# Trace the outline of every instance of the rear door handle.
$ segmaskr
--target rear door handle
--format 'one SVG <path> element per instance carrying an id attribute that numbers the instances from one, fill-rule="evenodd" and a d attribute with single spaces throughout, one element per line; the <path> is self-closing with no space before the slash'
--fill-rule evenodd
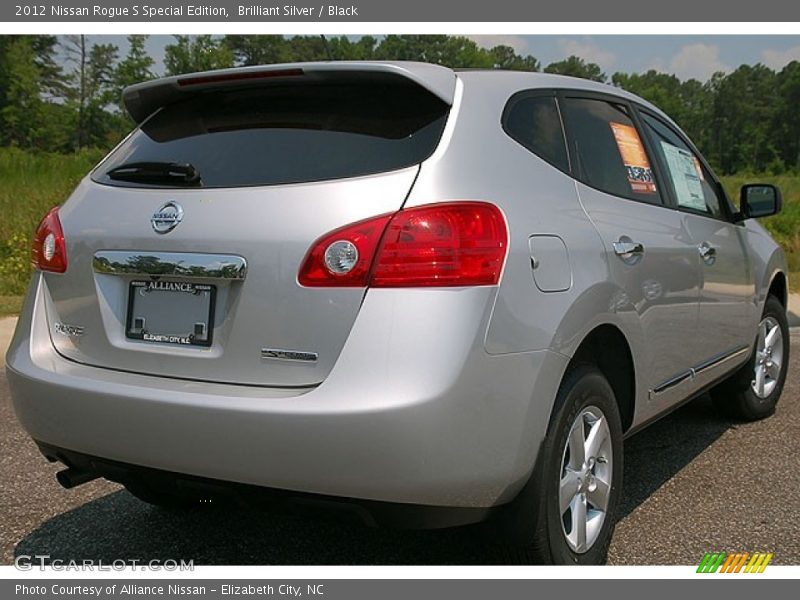
<path id="1" fill-rule="evenodd" d="M 716 248 L 712 246 L 706 242 L 704 242 L 698 246 L 698 251 L 702 259 L 706 264 L 711 265 L 715 262 L 716 256 Z"/>
<path id="2" fill-rule="evenodd" d="M 640 260 L 644 253 L 644 247 L 641 243 L 635 242 L 626 236 L 624 236 L 612 244 L 616 255 L 620 257 L 623 261 L 629 264 L 634 264 Z"/>

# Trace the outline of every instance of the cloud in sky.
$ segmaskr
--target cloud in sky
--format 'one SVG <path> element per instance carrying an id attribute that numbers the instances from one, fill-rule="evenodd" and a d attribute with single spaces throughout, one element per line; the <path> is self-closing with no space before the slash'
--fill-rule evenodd
<path id="1" fill-rule="evenodd" d="M 795 46 L 782 50 L 766 49 L 761 52 L 761 61 L 768 67 L 775 70 L 780 70 L 790 62 L 795 61 L 800 61 L 800 46 Z"/>
<path id="2" fill-rule="evenodd" d="M 694 78 L 702 82 L 707 81 L 716 72 L 720 71 L 727 72 L 731 71 L 731 67 L 721 59 L 719 47 L 713 44 L 699 43 L 684 45 L 668 61 L 656 60 L 649 67 L 657 70 L 674 74 L 683 80 Z"/>
<path id="3" fill-rule="evenodd" d="M 468 35 L 467 37 L 471 39 L 480 46 L 486 48 L 491 48 L 500 45 L 511 46 L 519 55 L 526 55 L 530 52 L 529 47 L 529 42 L 526 36 L 512 35 Z"/>
<path id="4" fill-rule="evenodd" d="M 588 62 L 592 62 L 597 64 L 605 70 L 609 70 L 615 66 L 616 59 L 616 55 L 613 51 L 603 48 L 593 41 L 586 39 L 559 39 L 558 45 L 565 58 L 574 55 L 579 57 Z"/>

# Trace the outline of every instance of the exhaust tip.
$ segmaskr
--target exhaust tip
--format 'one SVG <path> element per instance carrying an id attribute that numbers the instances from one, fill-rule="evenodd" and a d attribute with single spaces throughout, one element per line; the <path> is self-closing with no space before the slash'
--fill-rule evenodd
<path id="1" fill-rule="evenodd" d="M 57 473 L 56 478 L 59 484 L 66 489 L 70 489 L 91 481 L 100 477 L 99 473 L 95 473 L 77 470 L 73 468 L 67 468 Z"/>

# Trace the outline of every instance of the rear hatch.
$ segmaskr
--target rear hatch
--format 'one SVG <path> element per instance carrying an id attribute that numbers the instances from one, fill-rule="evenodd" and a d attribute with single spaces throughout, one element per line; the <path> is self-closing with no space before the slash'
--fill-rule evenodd
<path id="1" fill-rule="evenodd" d="M 85 179 L 59 212 L 67 247 L 68 268 L 65 274 L 45 273 L 48 320 L 57 350 L 69 359 L 96 366 L 161 376 L 265 386 L 306 386 L 320 383 L 331 370 L 357 316 L 365 291 L 360 288 L 304 288 L 297 283 L 298 269 L 315 238 L 344 225 L 401 208 L 412 187 L 420 165 L 436 148 L 448 115 L 455 78 L 447 69 L 345 64 L 237 70 L 167 79 L 135 88 L 126 95 L 132 116 L 144 122 Z"/>

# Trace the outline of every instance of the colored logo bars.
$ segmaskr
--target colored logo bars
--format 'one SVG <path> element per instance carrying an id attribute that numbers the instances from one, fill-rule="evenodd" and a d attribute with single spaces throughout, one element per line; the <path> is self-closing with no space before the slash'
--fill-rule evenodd
<path id="1" fill-rule="evenodd" d="M 755 553 L 751 554 L 747 552 L 735 553 L 716 552 L 705 554 L 696 571 L 698 573 L 737 573 L 741 572 L 746 573 L 763 573 L 769 563 L 773 557 L 773 553 Z"/>

